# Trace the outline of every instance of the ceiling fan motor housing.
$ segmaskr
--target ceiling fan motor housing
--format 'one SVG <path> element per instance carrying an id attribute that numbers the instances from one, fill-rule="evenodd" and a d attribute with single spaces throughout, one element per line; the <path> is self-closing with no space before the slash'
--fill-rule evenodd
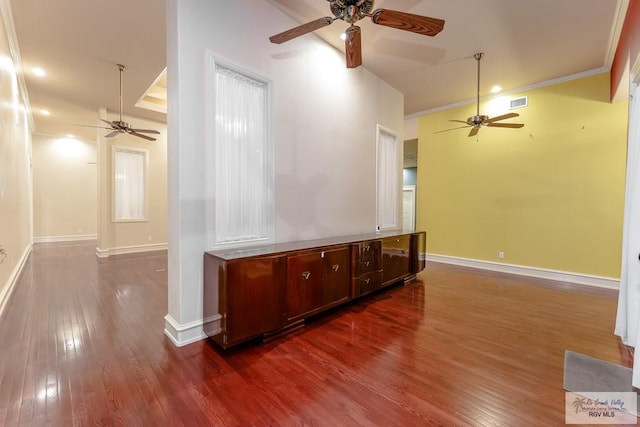
<path id="1" fill-rule="evenodd" d="M 474 115 L 476 116 L 472 116 L 467 119 L 467 124 L 471 126 L 478 127 L 482 125 L 485 121 L 489 119 L 489 116 L 485 115 Z"/>
<path id="2" fill-rule="evenodd" d="M 130 124 L 126 122 L 122 121 L 113 121 L 114 126 L 118 128 L 129 128 L 130 126 Z"/>
<path id="3" fill-rule="evenodd" d="M 337 19 L 341 19 L 352 24 L 369 15 L 373 9 L 374 5 L 374 0 L 328 0 L 332 2 L 330 6 L 332 12 Z"/>

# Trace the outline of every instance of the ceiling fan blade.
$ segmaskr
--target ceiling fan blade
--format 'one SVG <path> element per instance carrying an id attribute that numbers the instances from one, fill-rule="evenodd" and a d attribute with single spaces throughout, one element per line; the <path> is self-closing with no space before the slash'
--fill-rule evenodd
<path id="1" fill-rule="evenodd" d="M 114 137 L 120 133 L 120 131 L 116 130 L 112 132 L 106 135 L 105 134 L 105 138 L 110 138 Z"/>
<path id="2" fill-rule="evenodd" d="M 148 129 L 130 129 L 130 131 L 140 133 L 145 133 L 160 134 L 160 132 L 156 130 Z"/>
<path id="3" fill-rule="evenodd" d="M 473 126 L 468 136 L 471 137 L 477 135 L 478 131 L 479 133 L 480 126 Z"/>
<path id="4" fill-rule="evenodd" d="M 330 17 L 323 17 L 283 32 L 272 36 L 268 39 L 275 44 L 280 44 L 288 41 L 295 38 L 329 25 L 335 20 Z"/>
<path id="5" fill-rule="evenodd" d="M 74 124 L 73 124 L 73 126 L 87 127 L 101 129 L 113 130 L 113 127 L 94 126 L 90 125 Z"/>
<path id="6" fill-rule="evenodd" d="M 347 68 L 356 68 L 362 64 L 361 35 L 360 27 L 352 25 L 345 32 L 346 36 L 345 43 L 345 52 L 346 58 Z"/>
<path id="7" fill-rule="evenodd" d="M 449 120 L 450 122 L 463 123 L 468 124 L 467 121 L 460 120 L 456 120 L 453 119 Z"/>
<path id="8" fill-rule="evenodd" d="M 450 131 L 460 129 L 471 127 L 468 125 L 466 126 L 464 126 L 452 128 L 439 131 L 434 132 L 434 134 L 436 134 Z"/>
<path id="9" fill-rule="evenodd" d="M 113 122 L 108 121 L 104 119 L 99 119 L 102 121 L 110 126 L 110 127 L 115 129 L 116 127 Z"/>
<path id="10" fill-rule="evenodd" d="M 512 128 L 521 128 L 525 125 L 524 124 L 516 123 L 487 123 L 486 126 L 489 127 L 493 127 Z"/>
<path id="11" fill-rule="evenodd" d="M 128 133 L 135 136 L 146 139 L 152 141 L 156 141 L 156 139 L 140 133 L 138 133 L 132 130 L 131 129 Z"/>
<path id="12" fill-rule="evenodd" d="M 502 120 L 512 118 L 517 117 L 520 115 L 516 113 L 509 113 L 502 115 L 487 119 L 485 122 L 486 123 L 491 123 Z"/>
<path id="13" fill-rule="evenodd" d="M 392 10 L 382 9 L 378 9 L 372 13 L 371 20 L 376 24 L 412 32 L 428 36 L 434 36 L 443 30 L 445 21 L 441 19 L 434 18 Z"/>

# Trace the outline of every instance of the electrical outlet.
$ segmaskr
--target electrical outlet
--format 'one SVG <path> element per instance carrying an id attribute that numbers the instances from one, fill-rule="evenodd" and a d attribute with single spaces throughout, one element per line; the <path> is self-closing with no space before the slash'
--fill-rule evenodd
<path id="1" fill-rule="evenodd" d="M 500 259 L 504 259 L 505 254 L 503 253 L 505 252 L 502 251 L 498 252 L 498 258 Z"/>

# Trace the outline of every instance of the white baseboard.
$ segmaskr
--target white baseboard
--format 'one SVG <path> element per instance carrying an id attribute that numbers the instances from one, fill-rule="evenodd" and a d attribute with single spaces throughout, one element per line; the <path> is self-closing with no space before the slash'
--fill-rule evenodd
<path id="1" fill-rule="evenodd" d="M 579 273 L 567 272 L 523 266 L 463 258 L 433 254 L 427 254 L 427 261 L 430 261 L 455 265 L 500 272 L 519 275 L 565 282 L 582 285 L 618 290 L 620 279 L 591 275 L 587 275 Z"/>
<path id="2" fill-rule="evenodd" d="M 96 256 L 99 258 L 107 258 L 114 255 L 122 255 L 140 253 L 148 252 L 161 251 L 167 250 L 168 246 L 167 243 L 160 243 L 158 244 L 140 245 L 114 248 L 102 249 L 98 247 L 96 249 Z"/>
<path id="3" fill-rule="evenodd" d="M 184 324 L 180 324 L 171 316 L 168 313 L 165 317 L 165 326 L 164 333 L 168 336 L 175 346 L 180 347 L 184 346 L 208 337 L 203 331 L 203 321 L 202 319 L 192 322 Z M 221 316 L 217 314 L 215 321 L 220 322 Z M 212 318 L 206 321 L 211 322 Z"/>
<path id="4" fill-rule="evenodd" d="M 48 236 L 34 237 L 34 243 L 49 243 L 66 242 L 79 241 L 96 240 L 98 236 L 94 234 L 92 235 L 80 235 L 58 236 Z"/>
<path id="5" fill-rule="evenodd" d="M 9 277 L 7 282 L 0 292 L 0 319 L 4 312 L 4 310 L 9 299 L 17 283 L 19 277 L 24 267 L 32 249 L 32 245 L 28 245 L 20 259 Z"/>

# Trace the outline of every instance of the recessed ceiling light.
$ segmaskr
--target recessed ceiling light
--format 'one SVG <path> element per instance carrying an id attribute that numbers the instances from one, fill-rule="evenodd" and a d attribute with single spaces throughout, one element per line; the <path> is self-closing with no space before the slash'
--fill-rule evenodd
<path id="1" fill-rule="evenodd" d="M 493 86 L 491 90 L 492 93 L 499 93 L 502 89 L 501 87 L 496 85 L 497 86 Z"/>
<path id="2" fill-rule="evenodd" d="M 346 40 L 347 37 L 346 32 L 344 32 L 340 34 L 341 41 L 342 39 L 343 41 Z"/>
<path id="3" fill-rule="evenodd" d="M 39 67 L 36 67 L 32 69 L 33 74 L 39 77 L 45 77 L 47 74 L 45 70 Z"/>
<path id="4" fill-rule="evenodd" d="M 46 110 L 47 109 L 43 109 L 39 111 L 41 112 L 40 113 L 45 116 L 47 116 L 51 115 L 50 111 Z"/>
<path id="5" fill-rule="evenodd" d="M 76 137 L 72 134 L 67 134 L 66 137 L 69 138 L 74 138 Z"/>

